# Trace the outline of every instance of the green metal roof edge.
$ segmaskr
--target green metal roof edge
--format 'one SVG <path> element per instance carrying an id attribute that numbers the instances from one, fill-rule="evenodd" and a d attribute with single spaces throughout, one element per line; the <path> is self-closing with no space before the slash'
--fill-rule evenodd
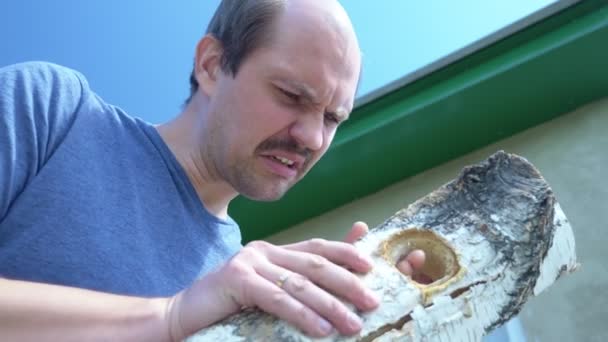
<path id="1" fill-rule="evenodd" d="M 608 94 L 608 0 L 585 0 L 418 80 L 356 108 L 351 119 L 340 128 L 329 151 L 308 175 L 278 202 L 255 202 L 239 197 L 231 204 L 230 214 L 240 224 L 244 241 L 262 238 L 300 222 L 377 191 L 391 184 L 568 112 Z"/>

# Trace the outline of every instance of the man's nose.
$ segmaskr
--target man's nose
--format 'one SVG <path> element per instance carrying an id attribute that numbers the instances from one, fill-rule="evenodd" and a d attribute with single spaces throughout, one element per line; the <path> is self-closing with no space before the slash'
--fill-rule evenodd
<path id="1" fill-rule="evenodd" d="M 324 120 L 323 116 L 309 114 L 307 115 L 301 115 L 292 126 L 290 130 L 290 134 L 298 143 L 301 146 L 314 151 L 321 149 L 324 142 Z"/>

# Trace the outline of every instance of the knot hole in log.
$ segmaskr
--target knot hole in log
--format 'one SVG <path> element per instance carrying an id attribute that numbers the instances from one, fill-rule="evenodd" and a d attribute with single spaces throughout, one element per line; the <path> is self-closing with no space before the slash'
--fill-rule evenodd
<path id="1" fill-rule="evenodd" d="M 460 264 L 456 253 L 446 240 L 430 230 L 414 228 L 410 228 L 393 235 L 381 244 L 381 253 L 384 259 L 390 264 L 394 266 L 411 252 L 418 249 L 424 251 L 425 255 L 425 262 L 421 269 L 414 271 L 418 273 L 417 278 L 407 276 L 414 284 L 422 290 L 423 297 L 425 302 L 430 301 L 432 295 L 446 288 L 448 284 L 460 279 L 464 271 Z M 423 283 L 415 280 L 416 278 L 428 280 Z"/>

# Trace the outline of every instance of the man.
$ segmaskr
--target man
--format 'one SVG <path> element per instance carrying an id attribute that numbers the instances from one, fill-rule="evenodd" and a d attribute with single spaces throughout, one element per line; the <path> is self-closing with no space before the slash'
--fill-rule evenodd
<path id="1" fill-rule="evenodd" d="M 372 263 L 348 243 L 313 240 L 282 246 L 257 241 L 241 248 L 238 227 L 227 215 L 228 203 L 239 194 L 258 200 L 277 200 L 310 170 L 328 148 L 340 123 L 347 119 L 353 106 L 361 62 L 357 40 L 347 14 L 335 0 L 224 0 L 210 23 L 208 34 L 198 43 L 191 81 L 193 91 L 185 109 L 174 120 L 156 127 L 130 117 L 102 100 L 89 89 L 84 77 L 74 71 L 44 63 L 31 63 L 7 67 L 0 71 L 0 176 L 3 186 L 0 202 L 0 284 L 0 340 L 179 340 L 246 307 L 255 306 L 290 322 L 312 336 L 324 336 L 335 330 L 343 334 L 356 334 L 361 328 L 360 318 L 336 299 L 341 296 L 363 311 L 376 309 L 379 300 L 352 272 L 368 272 Z M 411 253 L 399 266 L 408 273 L 424 262 L 423 252 Z M 356 222 L 345 240 L 350 243 L 365 234 L 367 226 Z"/>

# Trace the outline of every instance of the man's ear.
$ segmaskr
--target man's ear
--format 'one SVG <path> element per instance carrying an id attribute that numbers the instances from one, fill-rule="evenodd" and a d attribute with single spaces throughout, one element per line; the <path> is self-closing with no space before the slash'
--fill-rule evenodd
<path id="1" fill-rule="evenodd" d="M 198 42 L 196 50 L 196 56 L 194 68 L 195 77 L 199 85 L 199 88 L 209 96 L 214 94 L 218 76 L 221 71 L 221 66 L 220 64 L 223 51 L 221 43 L 217 39 L 210 35 L 206 35 Z"/>

